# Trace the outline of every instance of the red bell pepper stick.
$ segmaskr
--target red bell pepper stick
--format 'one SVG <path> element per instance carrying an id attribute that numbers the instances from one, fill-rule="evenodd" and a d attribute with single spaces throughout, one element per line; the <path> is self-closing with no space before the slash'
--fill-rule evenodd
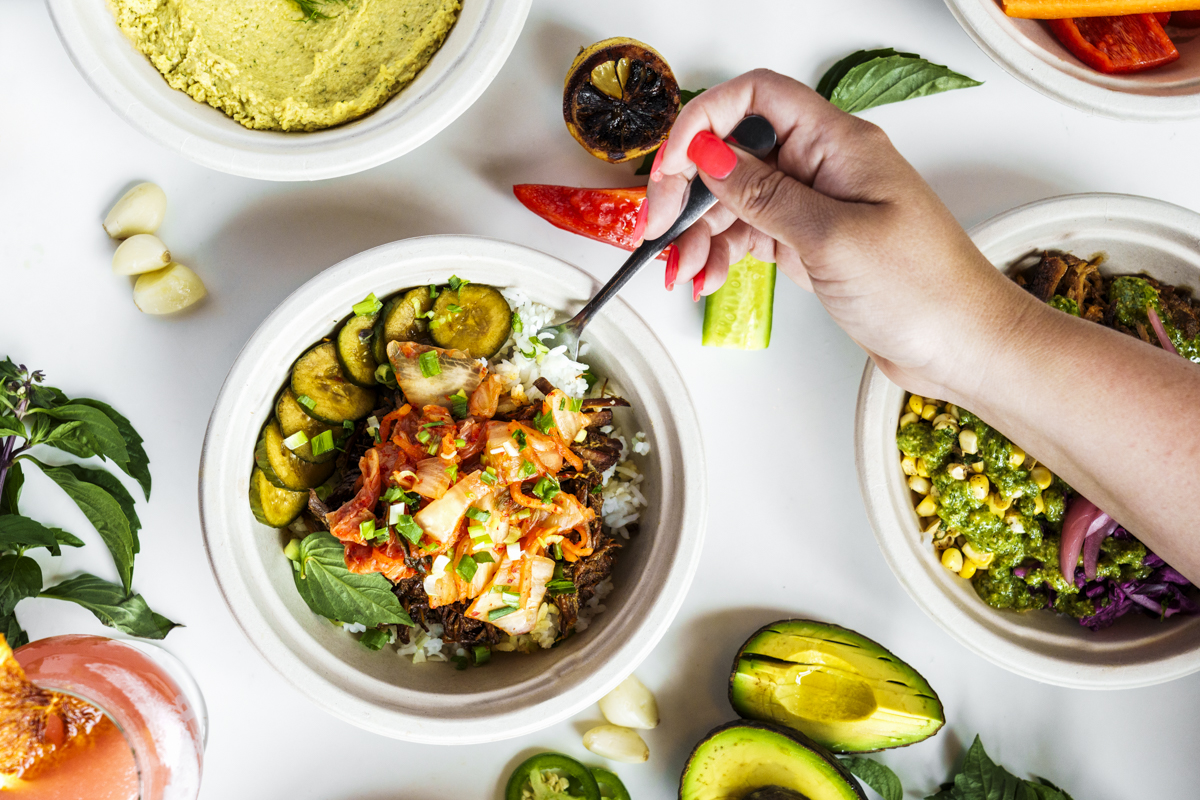
<path id="1" fill-rule="evenodd" d="M 1171 24 L 1177 27 L 1188 28 L 1195 28 L 1200 27 L 1200 10 L 1192 10 L 1188 11 L 1178 11 L 1173 13 L 1170 20 Z"/>
<path id="2" fill-rule="evenodd" d="M 1132 15 L 1048 20 L 1048 25 L 1058 40 L 1082 62 L 1100 72 L 1107 74 L 1126 74 L 1155 68 L 1179 59 L 1179 53 L 1153 13 Z"/>
<path id="3" fill-rule="evenodd" d="M 513 186 L 513 193 L 524 206 L 558 228 L 631 251 L 639 244 L 633 237 L 639 208 L 645 199 L 646 187 L 596 189 L 549 185 L 523 184 Z M 665 259 L 665 253 L 658 257 Z"/>

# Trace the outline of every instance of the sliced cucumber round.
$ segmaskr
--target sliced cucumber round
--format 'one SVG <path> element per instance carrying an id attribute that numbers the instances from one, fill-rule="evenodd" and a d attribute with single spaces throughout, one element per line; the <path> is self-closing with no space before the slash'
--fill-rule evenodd
<path id="1" fill-rule="evenodd" d="M 285 528 L 299 516 L 308 503 L 308 493 L 280 488 L 268 481 L 263 470 L 255 468 L 252 473 L 250 481 L 249 499 L 252 512 L 259 522 L 272 528 Z"/>
<path id="2" fill-rule="evenodd" d="M 285 440 L 299 432 L 303 432 L 308 439 L 308 443 L 290 450 L 294 455 L 304 461 L 312 463 L 323 463 L 333 460 L 337 455 L 337 450 L 330 449 L 317 456 L 313 455 L 311 441 L 319 435 L 327 431 L 332 431 L 335 441 L 339 438 L 341 431 L 340 427 L 330 426 L 310 416 L 297 400 L 291 389 L 287 388 L 281 394 L 275 406 L 275 414 Z"/>
<path id="3" fill-rule="evenodd" d="M 329 341 L 315 346 L 298 359 L 292 370 L 291 388 L 300 403 L 305 396 L 313 402 L 311 406 L 305 404 L 308 414 L 320 421 L 333 425 L 341 424 L 345 420 L 358 420 L 367 416 L 374 407 L 376 400 L 375 393 L 371 390 L 357 386 L 347 380 L 339 362 L 335 345 Z"/>
<path id="4" fill-rule="evenodd" d="M 335 467 L 335 463 L 313 464 L 299 459 L 284 445 L 282 433 L 278 421 L 272 418 L 265 426 L 255 449 L 255 462 L 268 482 L 279 488 L 300 492 L 319 486 L 331 475 Z"/>
<path id="5" fill-rule="evenodd" d="M 434 301 L 430 294 L 428 287 L 418 287 L 389 299 L 379 314 L 375 324 L 373 346 L 373 354 L 378 364 L 387 364 L 387 344 L 393 341 L 411 341 L 427 331 L 429 323 L 425 316 L 433 306 Z"/>
<path id="6" fill-rule="evenodd" d="M 374 356 L 372 342 L 377 313 L 363 316 L 352 316 L 339 330 L 336 341 L 338 358 L 345 375 L 352 383 L 364 387 L 370 387 L 376 385 L 375 372 L 378 362 Z"/>
<path id="7" fill-rule="evenodd" d="M 439 347 L 463 351 L 473 358 L 489 358 L 498 351 L 510 335 L 512 312 L 507 302 L 498 290 L 489 286 L 467 283 L 455 291 L 448 288 L 443 289 L 436 301 L 430 327 L 431 336 Z"/>

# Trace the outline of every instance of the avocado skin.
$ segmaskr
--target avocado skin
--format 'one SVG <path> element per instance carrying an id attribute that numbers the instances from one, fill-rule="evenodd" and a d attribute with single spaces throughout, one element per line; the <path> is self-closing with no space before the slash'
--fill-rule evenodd
<path id="1" fill-rule="evenodd" d="M 738 729 L 755 730 L 784 737 L 810 752 L 817 758 L 826 763 L 845 783 L 842 800 L 868 800 L 860 785 L 851 773 L 840 763 L 835 755 L 828 750 L 798 731 L 754 720 L 736 720 L 719 726 L 708 732 L 694 747 L 689 755 L 680 780 L 679 800 L 689 800 L 683 795 L 689 774 L 696 768 L 695 761 L 701 748 L 713 738 L 729 730 Z M 791 787 L 780 787 L 786 791 Z M 795 793 L 808 800 L 803 794 Z M 755 793 L 762 789 L 755 789 Z"/>
<path id="2" fill-rule="evenodd" d="M 728 696 L 733 709 L 744 719 L 761 719 L 749 713 L 747 703 L 741 699 L 736 680 L 739 673 L 739 664 L 746 655 L 747 648 L 761 637 L 774 633 L 773 629 L 792 627 L 811 626 L 829 631 L 857 641 L 862 646 L 877 653 L 884 661 L 891 664 L 900 673 L 914 680 L 922 693 L 932 699 L 937 708 L 936 727 L 927 733 L 913 736 L 906 741 L 896 742 L 890 740 L 886 741 L 870 742 L 867 746 L 855 747 L 838 746 L 838 743 L 823 741 L 819 743 L 834 753 L 849 754 L 867 753 L 908 746 L 934 736 L 944 725 L 945 719 L 943 706 L 937 694 L 924 678 L 904 661 L 875 641 L 853 630 L 830 623 L 798 618 L 776 621 L 763 626 L 749 637 L 734 657 L 730 674 Z M 775 725 L 809 736 L 805 731 L 778 720 L 767 720 Z"/>

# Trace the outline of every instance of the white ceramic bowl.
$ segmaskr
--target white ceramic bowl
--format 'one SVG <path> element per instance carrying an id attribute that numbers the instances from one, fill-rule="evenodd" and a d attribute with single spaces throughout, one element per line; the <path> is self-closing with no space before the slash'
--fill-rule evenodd
<path id="1" fill-rule="evenodd" d="M 346 125 L 315 132 L 284 132 L 249 130 L 214 108 L 172 88 L 119 29 L 105 0 L 46 0 L 54 23 L 67 52 L 87 82 L 118 114 L 151 139 L 203 166 L 241 176 L 278 181 L 315 180 L 355 173 L 396 158 L 420 146 L 452 122 L 478 98 L 501 69 L 520 33 L 533 0 L 466 0 L 457 23 L 442 46 L 416 80 L 374 112 Z"/>
<path id="2" fill-rule="evenodd" d="M 204 443 L 200 473 L 200 509 L 208 556 L 226 601 L 250 641 L 276 669 L 321 707 L 348 722 L 384 735 L 416 742 L 467 744 L 516 737 L 548 726 L 594 703 L 632 671 L 661 638 L 682 603 L 699 560 L 706 509 L 705 467 L 699 428 L 687 390 L 672 361 L 649 327 L 620 298 L 611 302 L 586 331 L 593 348 L 584 358 L 602 375 L 609 377 L 633 406 L 619 423 L 629 432 L 646 431 L 652 453 L 641 461 L 648 507 L 642 513 L 641 530 L 623 548 L 612 576 L 615 588 L 587 630 L 555 648 L 527 656 L 499 654 L 485 667 L 460 672 L 445 663 L 414 664 L 391 651 L 369 652 L 352 637 L 311 612 L 295 590 L 290 564 L 282 555 L 280 534 L 255 522 L 246 503 L 254 442 L 293 361 L 312 343 L 329 334 L 354 303 L 373 291 L 380 297 L 406 287 L 444 282 L 451 274 L 482 283 L 523 288 L 533 300 L 574 314 L 599 286 L 585 273 L 550 256 L 516 245 L 474 237 L 438 236 L 399 241 L 356 255 L 313 278 L 284 301 L 258 328 L 236 359 L 215 404 Z"/>
<path id="3" fill-rule="evenodd" d="M 946 0 L 947 5 L 963 27 L 987 55 L 1017 79 L 1048 96 L 1086 112 L 1121 119 L 1151 121 L 1177 120 L 1200 116 L 1200 30 L 1171 28 L 1169 32 L 1181 54 L 1180 59 L 1168 66 L 1138 74 L 1121 76 L 1104 75 L 1084 65 L 1059 43 L 1044 23 L 1035 20 L 1015 19 L 1005 15 L 998 0 Z"/>
<path id="4" fill-rule="evenodd" d="M 1093 632 L 1067 618 L 1048 612 L 1016 613 L 992 609 L 976 596 L 970 584 L 941 567 L 926 536 L 921 535 L 896 446 L 896 428 L 905 393 L 869 362 L 859 392 L 856 428 L 856 455 L 859 479 L 868 514 L 886 560 L 905 589 L 928 615 L 968 648 L 1000 666 L 1038 681 L 1075 688 L 1115 689 L 1139 687 L 1169 681 L 1200 670 L 1200 617 L 1178 617 L 1162 622 L 1132 613 L 1107 630 Z M 1002 270 L 1030 264 L 1043 249 L 1058 249 L 1085 257 L 1105 252 L 1104 272 L 1144 272 L 1170 283 L 1200 289 L 1200 215 L 1167 203 L 1127 195 L 1089 194 L 1054 198 L 1019 207 L 978 226 L 970 234 L 985 255 Z"/>

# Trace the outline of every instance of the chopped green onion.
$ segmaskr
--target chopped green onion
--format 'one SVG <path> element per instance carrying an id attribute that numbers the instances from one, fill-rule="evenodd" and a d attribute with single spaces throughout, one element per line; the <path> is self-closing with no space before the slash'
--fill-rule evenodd
<path id="1" fill-rule="evenodd" d="M 473 540 L 481 537 L 488 536 L 487 529 L 484 525 L 472 525 L 468 527 L 468 532 Z"/>
<path id="2" fill-rule="evenodd" d="M 303 431 L 298 431 L 284 440 L 283 443 L 289 450 L 296 450 L 309 442 L 307 434 Z"/>
<path id="3" fill-rule="evenodd" d="M 404 503 L 396 503 L 389 506 L 389 525 L 396 526 L 405 513 L 407 507 Z"/>
<path id="4" fill-rule="evenodd" d="M 535 485 L 533 489 L 533 494 L 544 501 L 549 502 L 561 491 L 559 485 L 556 480 L 548 476 L 544 476 Z"/>
<path id="5" fill-rule="evenodd" d="M 566 405 L 566 398 L 560 398 L 559 407 L 558 411 L 559 410 L 561 411 L 565 409 Z"/>
<path id="6" fill-rule="evenodd" d="M 531 477 L 536 474 L 537 470 L 535 466 L 529 461 L 523 459 L 520 471 L 520 477 L 524 479 L 525 478 Z"/>
<path id="7" fill-rule="evenodd" d="M 469 665 L 468 660 L 465 656 L 461 656 L 455 655 L 449 659 L 454 665 L 456 670 L 462 671 L 468 669 Z"/>
<path id="8" fill-rule="evenodd" d="M 494 621 L 508 615 L 516 612 L 518 608 L 511 606 L 502 606 L 488 612 L 488 621 Z"/>
<path id="9" fill-rule="evenodd" d="M 470 583 L 478 570 L 477 562 L 469 555 L 464 554 L 456 568 L 456 572 L 465 582 Z"/>
<path id="10" fill-rule="evenodd" d="M 418 314 L 417 317 L 418 318 L 432 319 L 434 316 L 434 311 L 430 310 L 422 314 Z"/>
<path id="11" fill-rule="evenodd" d="M 570 398 L 570 410 L 577 413 L 582 411 L 583 403 L 583 398 Z"/>
<path id="12" fill-rule="evenodd" d="M 563 552 L 561 546 L 558 542 L 555 542 L 552 547 L 553 555 L 554 559 L 561 561 L 563 558 Z"/>
<path id="13" fill-rule="evenodd" d="M 413 520 L 411 515 L 400 515 L 397 521 L 394 525 L 396 532 L 412 543 L 417 544 L 420 540 L 423 534 L 422 529 Z"/>
<path id="14" fill-rule="evenodd" d="M 317 457 L 336 448 L 331 430 L 325 430 L 310 440 L 312 454 Z"/>
<path id="15" fill-rule="evenodd" d="M 370 316 L 379 312 L 382 307 L 382 303 L 377 298 L 375 294 L 371 293 L 363 300 L 353 305 L 352 310 L 356 316 Z"/>
<path id="16" fill-rule="evenodd" d="M 577 587 L 572 581 L 564 579 L 551 580 L 547 585 L 547 589 L 552 595 L 565 594 L 573 594 L 577 592 Z"/>
<path id="17" fill-rule="evenodd" d="M 316 402 L 310 397 L 306 395 L 301 395 L 297 397 L 297 402 L 311 411 L 317 406 Z"/>
<path id="18" fill-rule="evenodd" d="M 501 601 L 507 605 L 513 607 L 519 607 L 520 601 L 520 593 L 515 591 L 512 592 L 508 591 L 501 591 Z"/>
<path id="19" fill-rule="evenodd" d="M 352 431 L 354 429 L 354 425 L 353 421 L 349 420 L 343 420 L 342 425 L 343 429 L 348 431 Z"/>
<path id="20" fill-rule="evenodd" d="M 594 486 L 590 491 L 591 494 L 600 494 L 603 490 L 603 486 L 598 484 L 598 485 Z"/>
<path id="21" fill-rule="evenodd" d="M 373 415 L 367 418 L 366 423 L 368 429 L 373 428 L 379 428 L 380 424 L 379 419 Z"/>
<path id="22" fill-rule="evenodd" d="M 462 312 L 461 306 L 454 304 L 448 304 L 446 309 L 452 313 L 457 314 Z"/>
<path id="23" fill-rule="evenodd" d="M 519 314 L 514 312 L 511 318 L 511 328 L 513 332 L 518 333 L 523 332 L 523 324 Z"/>
<path id="24" fill-rule="evenodd" d="M 390 642 L 391 638 L 389 630 L 376 628 L 363 633 L 359 640 L 361 644 L 369 650 L 377 651 Z"/>
<path id="25" fill-rule="evenodd" d="M 376 526 L 375 519 L 372 517 L 360 523 L 360 535 L 364 540 L 369 541 L 376 537 Z"/>
<path id="26" fill-rule="evenodd" d="M 455 438 L 454 443 L 455 447 L 460 449 L 466 447 L 467 443 L 464 439 L 460 438 Z"/>
<path id="27" fill-rule="evenodd" d="M 481 522 L 485 522 L 490 519 L 491 513 L 485 510 L 472 506 L 466 512 L 466 516 L 471 519 Z"/>
<path id="28" fill-rule="evenodd" d="M 419 442 L 423 444 L 427 444 L 430 440 L 431 436 L 429 432 L 425 430 L 422 430 L 417 433 L 416 438 Z"/>
<path id="29" fill-rule="evenodd" d="M 528 518 L 532 515 L 532 511 L 526 508 L 520 510 L 514 515 L 514 519 L 520 521 Z"/>
<path id="30" fill-rule="evenodd" d="M 427 449 L 427 454 L 431 456 L 435 455 L 438 450 L 438 445 L 435 443 L 429 445 Z"/>
<path id="31" fill-rule="evenodd" d="M 423 429 L 428 429 L 432 428 L 445 426 L 449 424 L 445 421 L 438 420 L 432 422 L 424 423 L 420 426 L 422 430 Z"/>
<path id="32" fill-rule="evenodd" d="M 374 376 L 379 383 L 389 387 L 395 387 L 394 372 L 392 366 L 385 363 L 378 366 L 375 371 Z"/>
<path id="33" fill-rule="evenodd" d="M 465 279 L 461 279 L 454 275 L 449 278 L 448 282 L 453 291 L 457 292 L 464 286 L 471 282 Z"/>
<path id="34" fill-rule="evenodd" d="M 543 434 L 548 434 L 550 429 L 555 427 L 555 423 L 552 414 L 548 413 L 544 413 L 536 416 L 533 421 L 536 428 Z"/>
<path id="35" fill-rule="evenodd" d="M 488 467 L 484 472 L 480 473 L 480 480 L 489 485 L 495 485 L 497 478 L 494 468 Z"/>
<path id="36" fill-rule="evenodd" d="M 454 464 L 445 468 L 444 472 L 449 476 L 452 483 L 457 481 L 458 471 L 458 465 Z"/>
<path id="37" fill-rule="evenodd" d="M 396 486 L 390 486 L 381 494 L 381 499 L 389 503 L 393 503 L 400 499 L 404 493 L 402 489 Z"/>
<path id="38" fill-rule="evenodd" d="M 449 396 L 451 407 L 450 408 L 452 415 L 458 418 L 462 418 L 468 416 L 468 399 L 464 391 L 461 388 L 456 394 Z"/>
<path id="39" fill-rule="evenodd" d="M 523 430 L 518 429 L 512 434 L 512 438 L 516 441 L 519 449 L 524 449 L 527 445 L 527 437 Z"/>
<path id="40" fill-rule="evenodd" d="M 430 350 L 421 354 L 418 359 L 419 365 L 423 376 L 427 378 L 433 377 L 441 374 L 440 362 L 436 351 Z"/>
<path id="41" fill-rule="evenodd" d="M 497 584 L 492 587 L 491 591 L 494 593 L 500 593 L 515 590 L 517 587 L 509 585 Z"/>
<path id="42" fill-rule="evenodd" d="M 477 553 L 473 556 L 477 564 L 485 563 L 494 563 L 495 561 L 491 554 L 485 551 Z"/>
<path id="43" fill-rule="evenodd" d="M 599 377 L 594 373 L 589 370 L 583 373 L 581 377 L 585 380 L 588 391 L 591 391 L 599 380 Z"/>
<path id="44" fill-rule="evenodd" d="M 489 662 L 491 657 L 491 649 L 485 645 L 477 645 L 472 649 L 475 665 L 480 666 Z"/>
<path id="45" fill-rule="evenodd" d="M 284 549 L 285 557 L 294 562 L 298 562 L 301 557 L 301 548 L 299 539 L 290 539 Z"/>
<path id="46" fill-rule="evenodd" d="M 438 297 L 439 293 L 435 285 L 431 283 L 428 287 L 430 299 L 435 299 Z"/>

